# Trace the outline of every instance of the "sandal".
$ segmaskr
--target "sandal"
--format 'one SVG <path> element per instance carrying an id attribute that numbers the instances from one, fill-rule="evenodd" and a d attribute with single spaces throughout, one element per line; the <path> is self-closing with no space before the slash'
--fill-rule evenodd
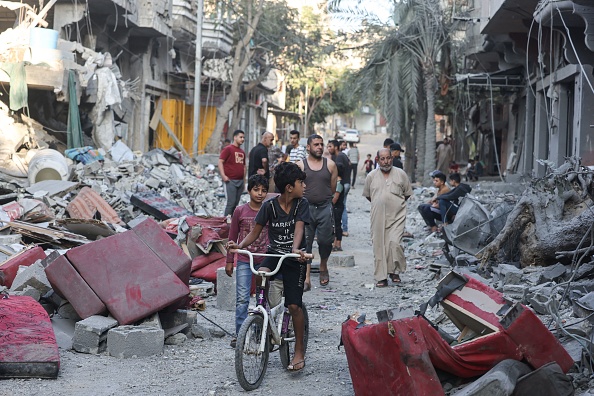
<path id="1" fill-rule="evenodd" d="M 388 287 L 388 283 L 387 279 L 383 279 L 385 280 L 378 281 L 375 285 L 375 287 L 380 288 Z"/>
<path id="2" fill-rule="evenodd" d="M 305 360 L 302 360 L 294 364 L 289 364 L 291 365 L 287 366 L 287 370 L 293 372 L 297 372 L 303 370 L 305 367 Z"/>
<path id="3" fill-rule="evenodd" d="M 320 270 L 319 275 L 320 281 L 319 279 L 320 285 L 321 286 L 327 286 L 329 283 L 329 270 L 323 271 Z"/>
<path id="4" fill-rule="evenodd" d="M 392 282 L 395 283 L 401 283 L 402 281 L 399 276 L 399 274 L 389 274 L 389 276 Z"/>

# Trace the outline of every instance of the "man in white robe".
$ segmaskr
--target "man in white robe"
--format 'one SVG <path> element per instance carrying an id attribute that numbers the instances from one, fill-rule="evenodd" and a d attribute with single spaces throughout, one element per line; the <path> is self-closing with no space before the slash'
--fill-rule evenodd
<path id="1" fill-rule="evenodd" d="M 406 270 L 406 262 L 401 242 L 406 220 L 406 201 L 412 194 L 412 188 L 408 177 L 404 171 L 392 166 L 392 156 L 389 149 L 380 149 L 379 154 L 379 167 L 368 174 L 366 178 L 363 194 L 371 203 L 371 236 L 373 245 L 376 287 L 383 287 L 388 286 L 388 276 L 395 283 L 401 281 L 399 275 Z"/>

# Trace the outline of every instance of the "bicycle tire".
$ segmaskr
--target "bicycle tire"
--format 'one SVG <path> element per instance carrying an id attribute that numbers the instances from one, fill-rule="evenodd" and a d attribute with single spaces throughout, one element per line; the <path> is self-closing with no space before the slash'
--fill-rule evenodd
<path id="1" fill-rule="evenodd" d="M 235 352 L 235 367 L 238 380 L 242 388 L 248 391 L 257 389 L 260 385 L 264 377 L 267 368 L 269 357 L 269 337 L 266 337 L 266 344 L 263 352 L 258 351 L 260 344 L 264 321 L 262 315 L 249 315 L 246 319 L 239 330 Z"/>
<path id="2" fill-rule="evenodd" d="M 294 353 L 294 349 L 295 341 L 285 341 L 283 340 L 279 348 L 280 359 L 283 366 L 286 369 L 290 363 L 292 357 Z M 302 308 L 304 316 L 304 352 L 307 352 L 308 339 L 309 333 L 309 320 L 307 310 L 305 304 L 303 304 Z M 289 323 L 289 333 L 293 332 L 292 318 Z M 287 333 L 282 335 L 283 338 L 288 335 Z"/>

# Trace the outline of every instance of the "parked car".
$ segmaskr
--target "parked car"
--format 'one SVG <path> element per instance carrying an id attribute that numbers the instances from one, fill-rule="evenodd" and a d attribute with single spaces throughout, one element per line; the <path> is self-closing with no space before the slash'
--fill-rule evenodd
<path id="1" fill-rule="evenodd" d="M 336 139 L 344 139 L 346 134 L 346 131 L 348 130 L 342 129 L 338 130 L 338 131 L 336 135 Z"/>
<path id="2" fill-rule="evenodd" d="M 348 129 L 345 134 L 344 139 L 346 142 L 350 142 L 359 143 L 360 141 L 360 134 L 358 130 L 354 129 Z"/>

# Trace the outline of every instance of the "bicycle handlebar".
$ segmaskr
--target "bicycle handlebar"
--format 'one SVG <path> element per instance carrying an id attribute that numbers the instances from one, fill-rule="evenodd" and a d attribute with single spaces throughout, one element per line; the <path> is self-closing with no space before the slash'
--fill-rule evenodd
<path id="1" fill-rule="evenodd" d="M 230 249 L 229 252 L 232 253 L 244 254 L 248 256 L 250 260 L 250 268 L 253 273 L 257 275 L 268 277 L 272 276 L 278 273 L 281 267 L 282 262 L 287 258 L 297 258 L 301 257 L 300 255 L 295 253 L 279 254 L 253 253 L 251 251 L 243 249 Z M 257 271 L 254 267 L 253 256 L 279 257 L 280 259 L 276 267 L 273 271 L 269 272 Z M 309 253 L 305 253 L 305 258 L 309 259 L 313 259 L 314 255 Z"/>

